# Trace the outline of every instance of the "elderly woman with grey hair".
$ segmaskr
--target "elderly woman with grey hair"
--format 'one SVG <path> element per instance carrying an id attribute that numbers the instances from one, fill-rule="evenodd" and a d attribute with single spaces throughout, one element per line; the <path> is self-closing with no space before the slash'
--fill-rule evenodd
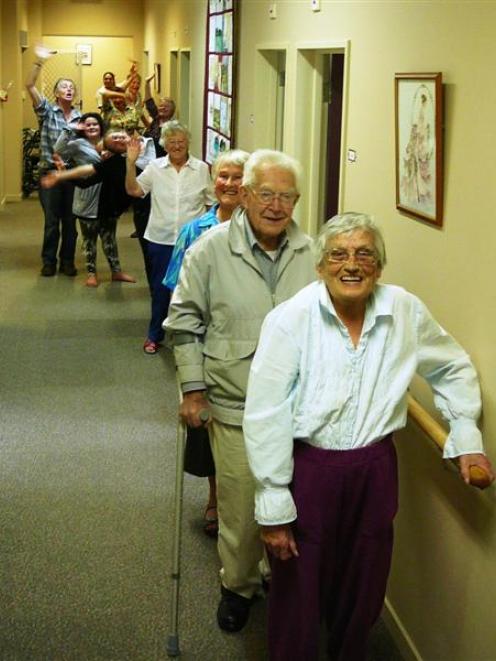
<path id="1" fill-rule="evenodd" d="M 164 335 L 162 323 L 166 317 L 170 299 L 170 291 L 162 285 L 178 234 L 182 226 L 203 214 L 215 201 L 211 188 L 211 180 L 207 164 L 189 154 L 190 133 L 186 127 L 174 119 L 162 126 L 161 141 L 168 155 L 151 162 L 137 178 L 135 164 L 139 154 L 139 140 L 132 139 L 127 149 L 126 174 L 126 192 L 133 197 L 142 197 L 151 193 L 151 212 L 144 236 L 150 267 L 150 284 L 152 301 L 151 318 L 147 336 L 143 348 L 146 354 L 153 354 L 157 352 Z"/>
<path id="2" fill-rule="evenodd" d="M 318 660 L 319 623 L 324 618 L 327 624 L 329 657 L 340 661 L 365 660 L 367 636 L 382 608 L 392 552 L 394 519 L 398 496 L 396 457 L 391 434 L 405 426 L 407 411 L 406 391 L 415 373 L 425 378 L 433 390 L 436 405 L 451 425 L 444 457 L 459 457 L 461 476 L 468 483 L 470 466 L 480 466 L 494 479 L 490 462 L 484 455 L 481 435 L 476 425 L 481 405 L 477 376 L 467 354 L 434 320 L 423 303 L 414 295 L 397 286 L 377 284 L 386 260 L 383 237 L 372 219 L 364 214 L 347 213 L 328 220 L 316 242 L 316 263 L 320 281 L 305 288 L 266 317 L 250 373 L 243 426 L 248 457 L 256 481 L 255 514 L 271 557 L 272 579 L 269 601 L 269 644 L 271 661 L 291 659 Z"/>

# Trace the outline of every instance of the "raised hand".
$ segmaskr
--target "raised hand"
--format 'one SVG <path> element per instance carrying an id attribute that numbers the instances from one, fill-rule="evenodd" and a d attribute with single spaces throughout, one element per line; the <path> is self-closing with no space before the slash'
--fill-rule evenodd
<path id="1" fill-rule="evenodd" d="M 130 163 L 135 163 L 141 153 L 142 145 L 140 138 L 133 137 L 128 141 L 127 152 L 127 158 Z"/>

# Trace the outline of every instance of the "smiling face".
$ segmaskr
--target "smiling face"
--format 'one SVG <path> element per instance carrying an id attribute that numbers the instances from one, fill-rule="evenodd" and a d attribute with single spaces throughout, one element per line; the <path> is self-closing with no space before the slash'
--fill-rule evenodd
<path id="1" fill-rule="evenodd" d="M 179 165 L 186 163 L 188 157 L 189 141 L 187 134 L 180 132 L 176 132 L 166 137 L 164 145 L 166 150 L 172 163 Z"/>
<path id="2" fill-rule="evenodd" d="M 159 101 L 157 108 L 159 118 L 162 122 L 169 121 L 173 117 L 175 110 L 174 103 L 169 98 L 164 98 Z"/>
<path id="3" fill-rule="evenodd" d="M 95 118 L 89 117 L 84 121 L 84 134 L 87 139 L 92 142 L 98 141 L 101 136 L 101 131 L 100 126 L 98 122 Z"/>
<path id="4" fill-rule="evenodd" d="M 225 165 L 220 168 L 217 174 L 214 184 L 214 189 L 216 196 L 219 201 L 220 207 L 223 211 L 232 212 L 240 203 L 240 188 L 243 175 L 243 167 L 238 165 Z"/>
<path id="5" fill-rule="evenodd" d="M 109 72 L 107 72 L 103 77 L 103 84 L 106 89 L 113 89 L 114 86 L 115 88 L 115 78 L 113 74 Z"/>
<path id="6" fill-rule="evenodd" d="M 130 92 L 134 95 L 135 95 L 139 92 L 141 81 L 141 77 L 137 74 L 131 81 L 128 88 L 129 92 Z"/>
<path id="7" fill-rule="evenodd" d="M 294 207 L 298 199 L 295 178 L 291 171 L 276 165 L 264 165 L 258 170 L 255 186 L 241 187 L 241 201 L 246 210 L 251 227 L 261 247 L 265 250 L 274 250 L 278 247 L 281 237 L 291 220 Z"/>
<path id="8" fill-rule="evenodd" d="M 365 310 L 366 303 L 374 288 L 381 274 L 381 270 L 376 261 L 372 263 L 358 263 L 356 255 L 357 251 L 362 251 L 365 255 L 376 254 L 373 235 L 367 230 L 360 229 L 344 233 L 331 238 L 326 247 L 326 253 L 321 264 L 317 270 L 320 277 L 325 283 L 337 312 L 341 310 Z M 330 251 L 346 251 L 350 257 L 345 261 L 341 262 L 329 262 Z"/>

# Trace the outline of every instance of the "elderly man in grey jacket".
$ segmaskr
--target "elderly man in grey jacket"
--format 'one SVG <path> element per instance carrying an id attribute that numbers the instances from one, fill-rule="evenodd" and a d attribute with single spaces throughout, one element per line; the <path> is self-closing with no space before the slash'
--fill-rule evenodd
<path id="1" fill-rule="evenodd" d="M 269 311 L 315 279 L 310 240 L 292 220 L 292 214 L 299 197 L 300 165 L 289 156 L 277 151 L 259 150 L 251 155 L 245 166 L 241 196 L 242 206 L 228 223 L 224 223 L 202 235 L 187 253 L 164 326 L 172 340 L 183 396 L 180 413 L 184 422 L 193 428 L 208 423 L 217 477 L 219 529 L 218 549 L 221 561 L 221 600 L 216 614 L 220 629 L 232 632 L 241 630 L 247 621 L 251 604 L 261 585 L 259 564 L 263 556 L 263 549 L 254 515 L 254 482 L 247 460 L 242 429 L 242 423 L 248 375 L 263 320 Z M 209 423 L 202 422 L 200 412 L 209 410 Z"/>

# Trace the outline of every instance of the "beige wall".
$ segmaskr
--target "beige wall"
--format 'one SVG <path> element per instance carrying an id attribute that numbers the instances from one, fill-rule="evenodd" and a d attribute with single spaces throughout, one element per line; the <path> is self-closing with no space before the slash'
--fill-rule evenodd
<path id="1" fill-rule="evenodd" d="M 20 82 L 22 75 L 20 49 L 18 43 L 18 35 L 22 25 L 23 9 L 23 2 L 19 0 L 3 0 L 0 6 L 1 13 L 0 30 L 1 37 L 0 42 L 1 60 L 0 67 L 0 84 L 6 86 L 11 80 L 15 83 L 9 91 L 8 101 L 0 104 L 0 203 L 19 201 L 21 197 L 22 125 L 21 99 L 22 89 Z"/>
<path id="2" fill-rule="evenodd" d="M 172 94 L 171 77 L 171 64 L 174 60 L 171 52 L 180 55 L 181 51 L 189 52 L 191 65 L 189 106 L 193 109 L 190 115 L 190 121 L 181 115 L 181 105 L 178 98 L 178 115 L 181 120 L 188 124 L 192 135 L 192 153 L 201 157 L 202 141 L 203 99 L 206 13 L 206 0 L 168 0 L 144 0 L 145 27 L 144 48 L 149 51 L 149 60 L 151 68 L 155 62 L 162 64 L 163 93 L 167 95 Z"/>
<path id="3" fill-rule="evenodd" d="M 260 141 L 268 107 L 258 101 L 263 83 L 257 61 L 257 48 L 287 49 L 285 148 L 296 154 L 307 138 L 308 124 L 315 109 L 299 83 L 303 64 L 297 49 L 328 48 L 336 44 L 348 50 L 344 146 L 356 149 L 359 157 L 355 164 L 343 163 L 342 210 L 352 209 L 372 212 L 384 227 L 390 259 L 383 280 L 404 285 L 422 297 L 442 323 L 470 352 L 480 373 L 484 395 L 483 429 L 489 454 L 496 460 L 496 353 L 493 328 L 496 322 L 496 289 L 493 283 L 493 247 L 496 243 L 496 226 L 493 220 L 496 168 L 493 155 L 496 90 L 494 84 L 496 2 L 340 2 L 322 0 L 322 12 L 312 14 L 309 1 L 278 0 L 276 21 L 268 18 L 269 1 L 245 0 L 241 3 L 240 66 L 237 111 L 238 146 L 248 149 L 264 146 Z M 483 494 L 466 489 L 454 474 L 445 470 L 437 453 L 413 426 L 398 436 L 402 486 L 395 555 L 388 596 L 389 615 L 411 640 L 411 649 L 427 660 L 488 661 L 496 656 L 496 629 L 493 624 L 492 595 L 496 594 L 496 514 L 494 489 Z M 445 224 L 441 231 L 400 215 L 395 209 L 393 80 L 395 72 L 443 71 L 446 92 L 445 171 Z M 194 45 L 193 78 L 198 86 L 192 127 L 201 130 L 204 62 L 205 3 L 173 0 L 165 8 L 159 1 L 145 0 L 145 47 L 167 67 L 167 50 L 182 43 Z M 424 388 L 416 384 L 414 391 L 429 409 L 431 400 Z M 312 228 L 316 223 L 300 215 L 301 225 Z M 310 172 L 311 156 L 305 155 L 305 171 Z M 183 32 L 187 24 L 190 40 Z M 305 181 L 305 193 L 312 182 Z"/>
<path id="4" fill-rule="evenodd" d="M 4 113 L 5 115 L 4 103 L 0 103 L 0 212 L 5 204 L 4 200 L 5 196 L 4 169 L 5 148 L 4 147 Z M 3 50 L 0 46 L 0 84 L 3 84 L 4 73 L 3 64 Z M 4 0 L 0 0 L 0 26 L 4 24 L 3 23 Z M 0 32 L 3 42 L 3 33 L 0 28 Z"/>

